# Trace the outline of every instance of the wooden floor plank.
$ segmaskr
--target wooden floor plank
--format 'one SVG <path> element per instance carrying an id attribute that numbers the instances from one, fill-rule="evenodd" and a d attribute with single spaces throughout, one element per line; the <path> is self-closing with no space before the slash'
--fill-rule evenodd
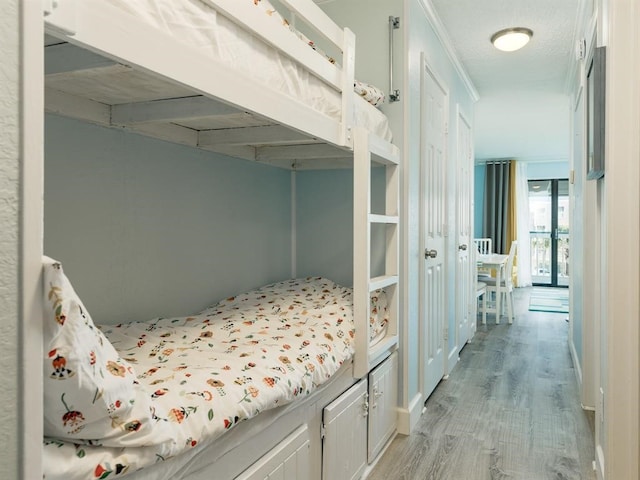
<path id="1" fill-rule="evenodd" d="M 592 464 L 594 455 L 593 414 L 581 409 L 575 374 L 568 348 L 568 325 L 565 314 L 528 311 L 530 289 L 515 289 L 515 308 L 516 318 L 513 324 L 478 323 L 476 335 L 461 352 L 459 362 L 447 380 L 442 381 L 425 404 L 426 410 L 411 436 L 397 436 L 369 476 L 368 480 L 480 480 L 512 479 L 533 480 L 595 480 Z"/>

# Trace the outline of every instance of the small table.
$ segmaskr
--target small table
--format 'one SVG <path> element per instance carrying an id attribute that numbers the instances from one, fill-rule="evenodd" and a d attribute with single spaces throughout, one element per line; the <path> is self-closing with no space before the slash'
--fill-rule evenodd
<path id="1" fill-rule="evenodd" d="M 478 255 L 477 258 L 478 265 L 496 270 L 496 290 L 495 313 L 493 309 L 489 310 L 496 315 L 496 323 L 499 323 L 501 312 L 501 295 L 500 288 L 502 280 L 502 277 L 505 265 L 509 256 L 501 254 L 490 254 L 486 255 Z"/>

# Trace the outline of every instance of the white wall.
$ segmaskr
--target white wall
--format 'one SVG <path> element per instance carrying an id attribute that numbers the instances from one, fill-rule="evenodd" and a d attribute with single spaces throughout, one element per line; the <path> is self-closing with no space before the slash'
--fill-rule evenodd
<path id="1" fill-rule="evenodd" d="M 3 12 L 0 18 L 0 42 L 3 46 L 3 59 L 0 65 L 0 226 L 0 318 L 0 350 L 4 369 L 3 386 L 0 390 L 0 404 L 5 406 L 0 413 L 0 442 L 3 446 L 2 461 L 0 465 L 0 477 L 8 479 L 18 478 L 21 444 L 15 440 L 20 438 L 21 419 L 15 410 L 21 403 L 19 388 L 20 367 L 19 358 L 20 334 L 20 255 L 20 183 L 20 93 L 19 8 L 20 0 L 10 0 L 3 3 Z"/>
<path id="2" fill-rule="evenodd" d="M 570 154 L 570 118 L 569 97 L 564 94 L 552 94 L 526 91 L 513 93 L 509 92 L 493 94 L 481 97 L 476 106 L 475 119 L 475 158 L 480 159 L 513 158 L 526 161 L 568 161 Z M 525 105 L 522 110 L 514 111 L 512 104 Z"/>
<path id="3" fill-rule="evenodd" d="M 100 127 L 49 114 L 46 118 L 45 203 L 45 254 L 62 262 L 66 272 L 97 324 L 173 315 L 188 315 L 226 296 L 289 277 L 291 253 L 291 188 L 289 172 L 282 169 L 234 159 L 113 129 Z"/>
<path id="4" fill-rule="evenodd" d="M 565 159 L 564 161 L 542 162 L 528 162 L 527 167 L 527 178 L 533 180 L 556 179 L 569 179 L 569 162 Z"/>

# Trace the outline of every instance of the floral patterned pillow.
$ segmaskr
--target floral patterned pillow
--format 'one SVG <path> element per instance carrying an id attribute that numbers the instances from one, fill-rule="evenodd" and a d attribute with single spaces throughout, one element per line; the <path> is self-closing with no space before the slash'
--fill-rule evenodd
<path id="1" fill-rule="evenodd" d="M 44 341 L 44 436 L 68 440 L 78 443 L 99 443 L 106 446 L 157 444 L 167 440 L 167 436 L 151 431 L 155 423 L 152 419 L 149 399 L 139 384 L 133 367 L 121 358 L 112 345 L 94 323 L 63 271 L 61 264 L 44 256 Z"/>
<path id="2" fill-rule="evenodd" d="M 370 326 L 369 330 L 370 336 L 370 344 L 374 345 L 385 337 L 387 331 L 389 319 L 389 309 L 387 297 L 387 294 L 384 289 L 380 289 L 371 293 L 370 300 L 370 315 L 369 320 Z"/>
<path id="3" fill-rule="evenodd" d="M 379 107 L 384 103 L 385 99 L 385 95 L 383 91 L 379 88 L 375 86 L 362 82 L 358 80 L 355 80 L 354 87 L 354 91 L 368 102 L 374 106 Z"/>

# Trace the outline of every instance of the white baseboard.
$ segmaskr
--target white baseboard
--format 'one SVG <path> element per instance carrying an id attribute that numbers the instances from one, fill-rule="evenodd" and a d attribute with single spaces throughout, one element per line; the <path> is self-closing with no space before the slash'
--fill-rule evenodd
<path id="1" fill-rule="evenodd" d="M 421 393 L 417 393 L 409 403 L 408 409 L 400 408 L 398 410 L 398 426 L 397 430 L 399 434 L 408 435 L 412 432 L 419 420 L 423 410 L 423 399 Z"/>
<path id="2" fill-rule="evenodd" d="M 397 430 L 388 440 L 385 445 L 374 460 L 366 467 L 364 472 L 361 478 L 364 480 L 368 477 L 375 467 L 398 434 Z"/>
<path id="3" fill-rule="evenodd" d="M 582 394 L 583 388 L 583 383 L 582 366 L 576 350 L 574 342 L 570 338 L 569 342 L 569 347 L 573 365 L 580 394 L 580 399 L 584 409 L 586 406 L 584 403 L 584 395 Z"/>
<path id="4" fill-rule="evenodd" d="M 596 448 L 596 452 L 595 467 L 597 478 L 599 480 L 605 480 L 604 468 L 604 464 L 605 460 L 604 457 L 604 453 L 600 444 Z"/>
<path id="5" fill-rule="evenodd" d="M 447 360 L 447 376 L 451 373 L 456 364 L 458 363 L 459 359 L 459 353 L 460 351 L 457 347 L 450 351 Z"/>

